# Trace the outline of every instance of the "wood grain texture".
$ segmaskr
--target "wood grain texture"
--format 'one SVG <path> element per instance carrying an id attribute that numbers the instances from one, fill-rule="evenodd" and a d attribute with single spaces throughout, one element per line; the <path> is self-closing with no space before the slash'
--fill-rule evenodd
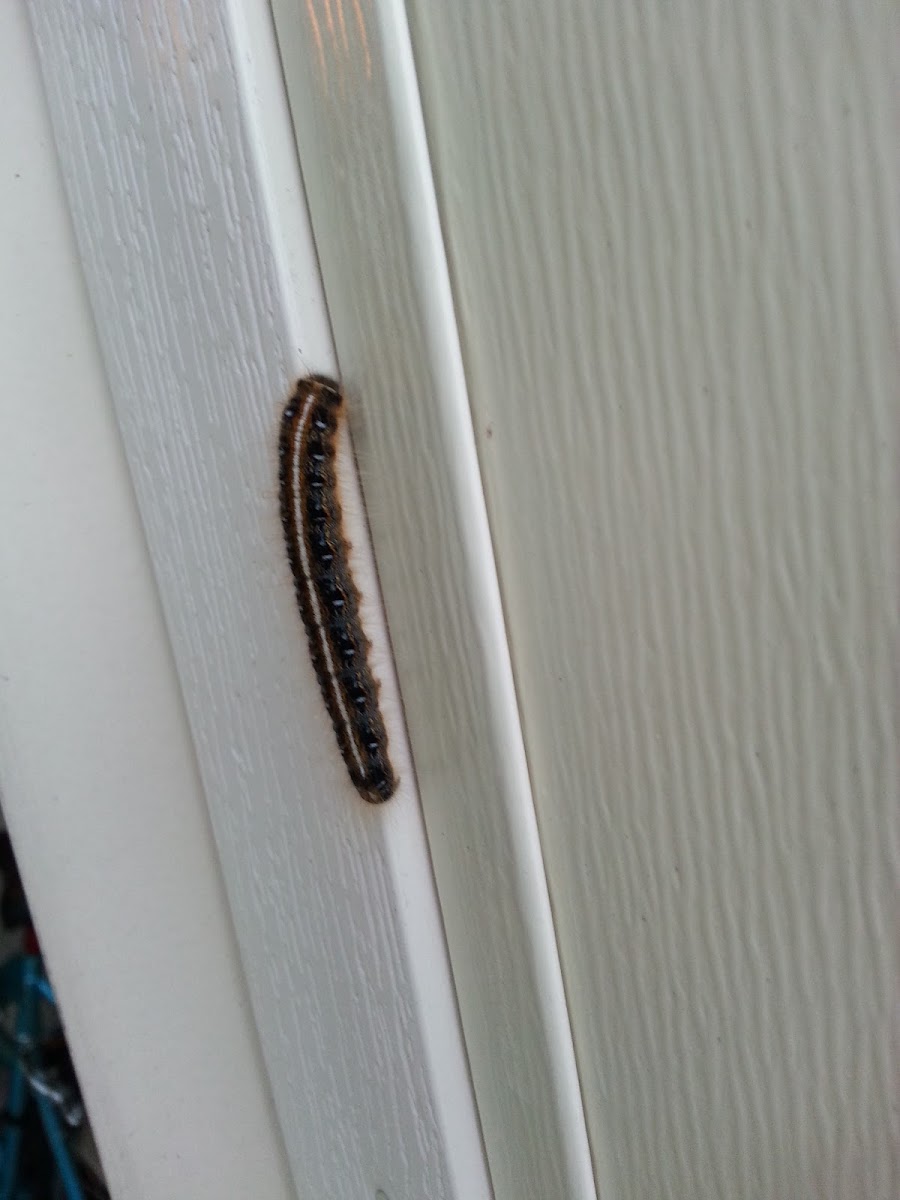
<path id="1" fill-rule="evenodd" d="M 553 904 L 601 1195 L 638 1200 L 886 1200 L 900 1194 L 896 1059 L 898 804 L 898 293 L 900 289 L 897 7 L 877 0 L 806 3 L 527 4 L 410 2 L 411 23 Z"/>
<path id="2" fill-rule="evenodd" d="M 590 1200 L 595 1194 L 588 1146 L 473 436 L 404 8 L 398 0 L 355 4 L 277 0 L 274 8 L 295 128 L 343 381 L 350 395 L 366 393 L 368 404 L 351 409 L 350 419 L 362 472 L 483 1133 L 496 1200 Z"/>
<path id="3" fill-rule="evenodd" d="M 0 802 L 58 1003 L 110 1192 L 118 1200 L 183 1200 L 230 1196 L 293 1200 L 295 1194 L 271 1096 L 175 668 L 96 335 L 24 0 L 0 4 L 0 213 L 4 230 L 0 240 L 0 356 L 5 380 L 0 395 Z M 6 929 L 0 935 L 3 956 L 21 947 L 21 935 Z"/>
<path id="4" fill-rule="evenodd" d="M 490 1193 L 416 792 L 354 474 L 342 486 L 346 522 L 356 554 L 394 758 L 403 784 L 389 806 L 375 810 L 360 800 L 346 775 L 313 674 L 284 553 L 278 509 L 277 442 L 280 411 L 302 363 L 333 372 L 334 366 L 267 6 L 248 4 L 34 0 L 31 12 L 74 220 L 115 401 L 162 597 L 276 1104 L 299 1195 L 359 1200 L 376 1194 L 486 1200 Z"/>

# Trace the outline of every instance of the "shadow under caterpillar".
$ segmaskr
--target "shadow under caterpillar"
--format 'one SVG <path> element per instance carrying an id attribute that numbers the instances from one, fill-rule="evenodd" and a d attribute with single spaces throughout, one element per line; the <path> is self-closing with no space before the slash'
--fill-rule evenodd
<path id="1" fill-rule="evenodd" d="M 352 576 L 336 475 L 336 443 L 341 420 L 345 417 L 345 402 L 338 384 L 324 376 L 310 376 L 300 380 L 282 415 L 279 445 L 279 475 L 281 516 L 287 551 L 299 608 L 307 633 L 312 661 L 343 757 L 354 785 L 366 801 L 377 803 L 391 798 L 398 783 L 388 755 L 388 738 L 379 705 L 379 685 L 369 665 L 370 644 L 359 618 L 359 593 Z"/>

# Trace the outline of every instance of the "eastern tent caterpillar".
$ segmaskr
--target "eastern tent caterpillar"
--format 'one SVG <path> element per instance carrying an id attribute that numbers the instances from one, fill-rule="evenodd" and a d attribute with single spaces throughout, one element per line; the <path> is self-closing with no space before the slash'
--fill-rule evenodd
<path id="1" fill-rule="evenodd" d="M 369 666 L 370 644 L 359 619 L 359 594 L 351 575 L 348 543 L 344 535 L 335 463 L 337 432 L 345 409 L 339 385 L 322 375 L 301 379 L 283 414 L 279 442 L 279 476 L 282 526 L 299 608 L 307 633 L 313 664 L 349 775 L 361 795 L 372 803 L 391 798 L 398 784 L 388 756 L 387 736 L 378 701 L 379 686 Z"/>

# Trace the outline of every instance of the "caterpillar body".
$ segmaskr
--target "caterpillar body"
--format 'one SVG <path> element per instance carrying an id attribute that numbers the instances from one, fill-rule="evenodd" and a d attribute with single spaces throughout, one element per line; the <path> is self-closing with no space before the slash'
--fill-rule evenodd
<path id="1" fill-rule="evenodd" d="M 336 467 L 336 443 L 341 420 L 345 419 L 345 401 L 339 385 L 326 377 L 315 375 L 300 380 L 283 413 L 279 443 L 279 474 L 281 514 L 287 553 L 300 613 L 307 632 L 312 661 L 343 757 L 354 785 L 367 801 L 378 803 L 391 798 L 398 784 L 388 753 L 388 738 L 379 705 L 379 685 L 370 667 L 370 644 L 360 621 L 360 595 L 352 577 L 348 542 L 344 533 Z"/>

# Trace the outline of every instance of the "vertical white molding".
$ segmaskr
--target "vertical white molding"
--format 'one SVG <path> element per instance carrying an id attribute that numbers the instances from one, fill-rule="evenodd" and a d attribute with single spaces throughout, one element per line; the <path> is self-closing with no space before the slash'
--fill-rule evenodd
<path id="1" fill-rule="evenodd" d="M 247 4 L 34 0 L 31 10 L 75 226 L 120 423 L 164 607 L 274 1096 L 299 1194 L 350 1200 L 376 1196 L 487 1200 L 489 1187 L 421 816 L 361 516 L 348 513 L 368 600 L 392 742 L 404 786 L 387 806 L 363 804 L 350 783 L 319 695 L 285 560 L 278 510 L 276 449 L 279 415 L 293 377 L 304 369 L 334 370 L 333 358 L 279 74 L 278 57 L 263 1 Z"/>
<path id="2" fill-rule="evenodd" d="M 276 24 L 310 209 L 343 379 L 356 401 L 352 421 L 364 485 L 492 1180 L 498 1200 L 590 1200 L 595 1191 L 568 1020 L 537 832 L 452 302 L 404 7 L 394 0 L 340 4 L 275 0 Z"/>
<path id="3" fill-rule="evenodd" d="M 0 422 L 0 796 L 113 1197 L 182 1200 L 228 1195 L 288 1200 L 294 1192 L 262 1060 L 182 701 L 86 295 L 25 4 L 12 0 L 0 7 L 2 269 L 0 273 L 0 354 L 4 367 Z"/>

